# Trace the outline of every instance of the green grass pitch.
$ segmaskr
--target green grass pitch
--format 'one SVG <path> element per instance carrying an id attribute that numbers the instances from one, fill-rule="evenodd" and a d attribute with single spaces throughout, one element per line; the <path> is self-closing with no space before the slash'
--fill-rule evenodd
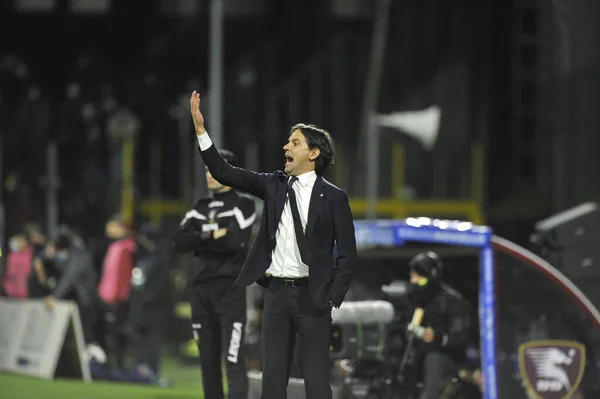
<path id="1" fill-rule="evenodd" d="M 61 399 L 66 398 L 89 399 L 203 399 L 200 366 L 185 366 L 174 360 L 165 360 L 163 362 L 163 369 L 162 376 L 172 382 L 172 386 L 168 388 L 159 388 L 123 383 L 111 383 L 99 382 L 87 383 L 69 380 L 61 380 L 47 381 L 38 379 L 7 374 L 0 374 L 0 399 Z"/>

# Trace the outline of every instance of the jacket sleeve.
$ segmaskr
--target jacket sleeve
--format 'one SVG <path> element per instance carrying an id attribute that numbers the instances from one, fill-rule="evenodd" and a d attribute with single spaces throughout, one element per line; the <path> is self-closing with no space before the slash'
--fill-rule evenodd
<path id="1" fill-rule="evenodd" d="M 266 185 L 268 179 L 271 174 L 260 173 L 237 167 L 231 165 L 224 160 L 213 144 L 204 151 L 199 150 L 204 162 L 212 175 L 218 182 L 226 186 L 232 187 L 260 198 L 264 199 Z"/>
<path id="2" fill-rule="evenodd" d="M 351 284 L 353 271 L 356 263 L 357 255 L 355 233 L 352 214 L 347 194 L 342 191 L 343 195 L 333 204 L 333 216 L 334 232 L 338 255 L 335 261 L 335 268 L 333 278 L 330 289 L 330 299 L 336 307 L 340 306 Z"/>
<path id="3" fill-rule="evenodd" d="M 88 267 L 91 267 L 91 258 L 78 254 L 74 254 L 70 260 L 69 258 L 68 264 L 64 272 L 61 276 L 51 294 L 54 297 L 58 299 L 63 299 L 74 289 L 86 272 Z"/>
<path id="4" fill-rule="evenodd" d="M 450 297 L 448 300 L 448 306 L 446 310 L 448 319 L 448 331 L 444 332 L 441 334 L 437 334 L 436 339 L 441 347 L 466 348 L 471 342 L 471 326 L 472 320 L 470 309 L 466 302 L 461 298 Z"/>
<path id="5" fill-rule="evenodd" d="M 180 223 L 180 226 L 173 236 L 173 247 L 176 252 L 184 253 L 194 251 L 206 243 L 207 243 L 210 235 L 206 232 L 202 232 L 202 226 L 206 220 L 206 216 L 199 213 L 195 208 L 195 207 L 188 211 Z"/>
<path id="6" fill-rule="evenodd" d="M 249 241 L 252 228 L 256 218 L 255 205 L 254 201 L 248 198 L 244 198 L 241 202 L 230 211 L 223 212 L 220 216 L 234 216 L 226 226 L 218 226 L 227 228 L 226 234 L 218 239 L 210 240 L 203 249 L 207 251 L 218 252 L 231 252 L 240 250 L 247 246 Z"/>

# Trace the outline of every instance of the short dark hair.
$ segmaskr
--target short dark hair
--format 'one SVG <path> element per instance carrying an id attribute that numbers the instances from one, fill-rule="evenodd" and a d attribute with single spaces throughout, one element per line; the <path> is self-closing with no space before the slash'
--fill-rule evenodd
<path id="1" fill-rule="evenodd" d="M 220 155 L 224 158 L 226 162 L 233 166 L 237 166 L 237 158 L 233 152 L 225 149 L 220 149 L 222 150 L 219 150 Z"/>
<path id="2" fill-rule="evenodd" d="M 311 124 L 298 123 L 291 128 L 290 134 L 299 129 L 305 138 L 308 148 L 311 150 L 316 148 L 320 150 L 320 154 L 315 161 L 315 171 L 317 175 L 322 175 L 330 164 L 335 163 L 334 159 L 335 151 L 334 143 L 332 138 L 328 131 Z"/>
<path id="3" fill-rule="evenodd" d="M 63 250 L 67 249 L 71 247 L 73 243 L 74 231 L 69 225 L 62 225 L 58 226 L 54 240 L 54 243 L 57 250 Z"/>

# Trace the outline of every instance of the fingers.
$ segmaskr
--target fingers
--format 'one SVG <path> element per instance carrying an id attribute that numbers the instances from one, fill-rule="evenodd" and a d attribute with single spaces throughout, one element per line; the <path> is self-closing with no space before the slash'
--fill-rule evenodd
<path id="1" fill-rule="evenodd" d="M 196 109 L 197 105 L 197 93 L 198 92 L 194 91 L 191 96 L 190 99 L 190 108 L 192 112 Z"/>
<path id="2" fill-rule="evenodd" d="M 200 106 L 200 97 L 198 92 L 197 91 L 193 91 L 190 98 L 190 108 L 192 111 L 199 110 Z"/>

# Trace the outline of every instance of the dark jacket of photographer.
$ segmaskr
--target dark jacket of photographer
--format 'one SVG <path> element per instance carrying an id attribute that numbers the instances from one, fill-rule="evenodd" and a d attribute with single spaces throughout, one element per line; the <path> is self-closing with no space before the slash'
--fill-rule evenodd
<path id="1" fill-rule="evenodd" d="M 456 363 L 464 363 L 466 355 L 465 350 L 472 342 L 472 321 L 470 305 L 458 292 L 447 286 L 436 281 L 430 281 L 424 286 L 415 286 L 411 295 L 411 302 L 424 310 L 421 326 L 433 329 L 435 336 L 434 340 L 429 343 L 422 341 L 417 342 L 417 357 L 422 359 L 429 351 L 436 351 L 449 355 Z"/>
<path id="2" fill-rule="evenodd" d="M 88 306 L 93 305 L 96 300 L 96 274 L 94 270 L 91 255 L 86 249 L 75 246 L 72 246 L 68 251 L 68 255 L 61 259 L 59 256 L 54 262 L 60 274 L 55 287 L 52 291 L 51 295 L 59 299 L 70 299 L 74 300 L 81 306 Z"/>

